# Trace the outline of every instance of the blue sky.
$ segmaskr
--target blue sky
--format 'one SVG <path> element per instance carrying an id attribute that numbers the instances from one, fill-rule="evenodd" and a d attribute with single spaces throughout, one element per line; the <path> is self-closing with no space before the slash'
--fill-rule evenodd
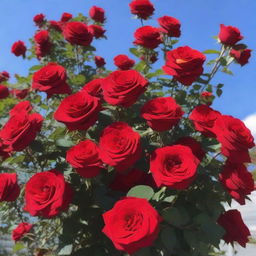
<path id="1" fill-rule="evenodd" d="M 29 66 L 33 64 L 16 57 L 10 53 L 11 44 L 18 40 L 24 40 L 28 45 L 28 38 L 33 36 L 35 29 L 32 19 L 36 13 L 44 13 L 49 20 L 58 20 L 63 12 L 69 12 L 75 15 L 79 13 L 88 14 L 89 8 L 93 5 L 97 5 L 102 7 L 106 10 L 107 22 L 106 27 L 108 40 L 100 40 L 93 43 L 97 48 L 97 54 L 106 58 L 108 68 L 114 68 L 112 58 L 118 54 L 129 54 L 128 48 L 132 46 L 133 37 L 133 33 L 140 25 L 139 21 L 132 18 L 128 5 L 131 0 L 45 0 L 41 1 L 37 0 L 1 0 L 0 31 L 0 71 L 5 70 L 9 71 L 12 75 L 16 73 L 26 75 Z M 178 46 L 188 45 L 194 48 L 202 51 L 208 49 L 216 49 L 218 46 L 212 36 L 217 35 L 219 31 L 219 26 L 221 23 L 238 27 L 245 38 L 243 42 L 247 44 L 251 49 L 256 48 L 256 0 L 251 0 L 152 0 L 156 10 L 154 16 L 155 20 L 148 21 L 146 24 L 157 25 L 156 18 L 165 15 L 176 17 L 181 21 L 182 27 L 182 36 Z M 247 116 L 256 112 L 256 103 L 255 96 L 256 92 L 255 75 L 256 60 L 254 51 L 249 64 L 241 68 L 240 65 L 233 65 L 231 68 L 235 75 L 233 76 L 219 74 L 213 82 L 224 82 L 225 84 L 223 96 L 215 101 L 213 106 L 223 113 L 232 115 L 239 118 L 243 119 Z M 157 68 L 161 67 L 163 63 L 159 62 Z"/>

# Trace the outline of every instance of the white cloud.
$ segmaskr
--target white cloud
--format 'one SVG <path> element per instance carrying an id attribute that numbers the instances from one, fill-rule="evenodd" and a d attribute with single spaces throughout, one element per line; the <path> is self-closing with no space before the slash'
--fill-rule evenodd
<path id="1" fill-rule="evenodd" d="M 250 129 L 252 134 L 256 140 L 256 113 L 255 113 L 253 114 L 252 114 L 246 117 L 243 121 L 248 129 Z"/>

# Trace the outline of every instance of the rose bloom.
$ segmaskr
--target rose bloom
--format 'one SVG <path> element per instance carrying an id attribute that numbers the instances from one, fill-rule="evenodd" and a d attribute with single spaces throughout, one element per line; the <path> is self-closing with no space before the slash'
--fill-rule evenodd
<path id="1" fill-rule="evenodd" d="M 206 59 L 205 55 L 198 51 L 189 47 L 190 46 L 186 46 L 184 47 L 179 47 L 166 53 L 166 62 L 164 66 L 162 67 L 166 74 L 171 75 L 178 81 L 184 85 L 188 86 L 192 84 L 203 72 L 203 65 Z"/>
<path id="2" fill-rule="evenodd" d="M 93 141 L 89 140 L 85 140 L 74 146 L 67 151 L 66 159 L 68 163 L 70 163 L 82 177 L 89 178 L 95 177 L 99 174 L 103 167 L 103 163 L 99 157 L 99 151 L 98 147 Z"/>
<path id="3" fill-rule="evenodd" d="M 138 16 L 138 17 L 142 19 L 146 19 L 150 17 L 153 13 L 155 9 L 152 3 L 148 0 L 134 0 L 129 4 L 131 12 L 131 13 Z"/>
<path id="4" fill-rule="evenodd" d="M 12 46 L 11 51 L 15 56 L 21 56 L 25 57 L 25 54 L 27 49 L 24 42 L 19 40 L 20 41 L 15 42 Z"/>
<path id="5" fill-rule="evenodd" d="M 72 22 L 67 22 L 63 28 L 63 35 L 66 40 L 71 44 L 75 45 L 88 46 L 90 45 L 93 39 L 93 35 L 90 32 L 87 25 L 81 22 L 77 22 L 76 21 Z"/>
<path id="6" fill-rule="evenodd" d="M 23 238 L 22 237 L 32 229 L 33 225 L 25 222 L 23 222 L 19 224 L 12 232 L 12 239 L 16 242 Z"/>
<path id="7" fill-rule="evenodd" d="M 242 247 L 246 247 L 246 243 L 250 240 L 247 238 L 251 235 L 249 230 L 248 228 L 245 224 L 242 219 L 241 213 L 237 210 L 235 209 L 233 210 L 229 210 L 225 212 L 221 215 L 220 216 L 218 220 L 218 224 L 224 228 L 226 232 L 223 238 L 223 240 L 227 243 L 231 243 L 233 246 L 234 242 L 238 242 Z"/>
<path id="8" fill-rule="evenodd" d="M 251 173 L 249 172 L 244 164 L 234 164 L 227 162 L 226 163 L 223 170 L 220 174 L 219 178 L 223 185 L 227 190 L 232 197 L 242 205 L 246 204 L 245 203 L 246 196 L 251 194 L 252 191 L 254 191 L 254 181 Z"/>
<path id="9" fill-rule="evenodd" d="M 36 25 L 40 27 L 43 23 L 45 18 L 45 15 L 41 13 L 42 14 L 38 14 L 34 16 L 33 21 L 34 21 Z"/>
<path id="10" fill-rule="evenodd" d="M 52 47 L 52 43 L 50 41 L 49 32 L 46 30 L 42 30 L 35 34 L 34 38 L 35 42 L 35 46 L 36 54 L 37 58 L 39 59 L 47 55 L 50 51 Z"/>
<path id="11" fill-rule="evenodd" d="M 19 115 L 20 113 L 21 112 L 26 111 L 24 112 L 29 113 L 33 108 L 30 102 L 28 101 L 21 101 L 12 108 L 9 113 L 10 116 Z"/>
<path id="12" fill-rule="evenodd" d="M 36 72 L 34 74 L 32 80 L 32 89 L 34 89 L 46 93 L 48 98 L 55 94 L 59 95 L 60 94 L 70 94 L 71 90 L 69 86 L 66 81 L 67 77 L 67 74 L 65 68 L 60 65 L 56 63 L 48 63 L 48 64 Z"/>
<path id="13" fill-rule="evenodd" d="M 161 216 L 158 213 L 150 204 L 146 199 L 137 198 L 133 197 L 126 197 L 116 202 L 116 203 L 112 209 L 104 213 L 103 217 L 105 225 L 102 232 L 111 239 L 116 249 L 124 251 L 130 254 L 134 253 L 140 249 L 152 245 L 155 240 L 158 236 L 159 232 L 159 225 L 162 220 Z"/>
<path id="14" fill-rule="evenodd" d="M 103 8 L 95 6 L 92 6 L 89 11 L 89 15 L 93 20 L 97 22 L 104 23 L 105 19 L 105 12 Z"/>
<path id="15" fill-rule="evenodd" d="M 54 21 L 55 20 L 50 20 L 49 23 L 49 27 L 57 31 L 62 32 L 62 27 L 64 26 L 62 22 Z"/>
<path id="16" fill-rule="evenodd" d="M 98 115 L 102 108 L 101 106 L 100 99 L 89 94 L 84 90 L 80 91 L 67 97 L 62 101 L 54 114 L 54 118 L 58 121 L 64 123 L 70 131 L 75 130 L 86 130 L 95 124 L 98 119 Z"/>
<path id="17" fill-rule="evenodd" d="M 238 119 L 231 116 L 225 115 L 221 115 L 216 119 L 214 127 L 214 132 L 216 135 L 217 139 L 221 145 L 221 150 L 222 154 L 228 158 L 229 162 L 238 163 L 251 162 L 250 156 L 248 150 L 249 149 L 255 146 L 253 137 L 250 131 L 241 120 Z"/>
<path id="18" fill-rule="evenodd" d="M 243 66 L 248 63 L 248 61 L 251 56 L 251 51 L 253 50 L 247 49 L 239 49 L 241 50 L 232 49 L 230 52 L 230 56 L 234 57 L 237 63 L 238 63 L 242 66 Z"/>
<path id="19" fill-rule="evenodd" d="M 100 157 L 104 163 L 114 167 L 119 171 L 124 171 L 130 167 L 131 167 L 140 159 L 142 151 L 139 133 L 135 132 L 127 123 L 123 122 L 115 122 L 105 128 L 102 132 L 100 136 L 99 146 L 100 150 Z"/>
<path id="20" fill-rule="evenodd" d="M 180 28 L 181 25 L 179 20 L 173 17 L 168 16 L 164 16 L 159 18 L 158 17 L 158 22 L 161 27 L 159 30 L 163 33 L 164 33 L 171 37 L 180 37 L 181 33 Z"/>
<path id="21" fill-rule="evenodd" d="M 3 71 L 1 72 L 0 73 L 0 82 L 8 81 L 10 77 L 9 73 L 7 71 Z"/>
<path id="22" fill-rule="evenodd" d="M 73 15 L 72 17 L 72 14 L 65 12 L 64 12 L 61 17 L 61 20 L 59 21 L 64 22 L 68 22 L 71 18 L 72 20 Z"/>
<path id="23" fill-rule="evenodd" d="M 111 105 L 115 105 L 119 106 L 128 107 L 134 104 L 137 100 L 140 95 L 145 92 L 147 87 L 149 83 L 138 71 L 134 70 L 119 70 L 111 73 L 104 79 L 102 84 L 104 100 Z"/>
<path id="24" fill-rule="evenodd" d="M 220 26 L 220 31 L 218 36 L 221 43 L 227 45 L 232 46 L 236 44 L 239 41 L 243 39 L 243 37 L 240 33 L 239 29 L 235 27 L 231 26 L 226 26 L 222 24 Z"/>
<path id="25" fill-rule="evenodd" d="M 220 115 L 221 117 L 221 113 L 213 109 L 206 105 L 200 105 L 196 107 L 195 107 L 188 118 L 192 121 L 195 128 L 195 129 L 203 134 L 208 137 L 216 137 L 215 132 L 213 131 L 215 123 L 215 122 Z"/>
<path id="26" fill-rule="evenodd" d="M 4 99 L 8 97 L 9 95 L 9 90 L 5 85 L 1 85 L 0 83 L 0 99 Z"/>
<path id="27" fill-rule="evenodd" d="M 160 43 L 161 45 L 162 41 L 161 36 L 159 32 L 159 29 L 151 26 L 144 26 L 137 29 L 134 34 L 135 39 L 134 44 L 142 46 L 146 48 L 153 49 L 157 48 Z"/>
<path id="28" fill-rule="evenodd" d="M 128 70 L 130 69 L 134 66 L 135 62 L 135 61 L 131 59 L 126 55 L 117 55 L 114 59 L 114 64 L 121 70 Z"/>
<path id="29" fill-rule="evenodd" d="M 20 188 L 17 182 L 17 174 L 15 173 L 0 173 L 0 202 L 6 201 L 8 202 L 15 201 L 18 197 L 20 193 Z"/>
<path id="30" fill-rule="evenodd" d="M 198 158 L 194 155 L 190 147 L 181 145 L 173 145 L 171 146 L 167 146 L 160 148 L 156 149 L 151 155 L 150 160 L 150 170 L 156 183 L 158 187 L 166 186 L 173 189 L 184 189 L 188 188 L 195 179 L 197 175 Z"/>
<path id="31" fill-rule="evenodd" d="M 18 99 L 23 99 L 28 95 L 29 91 L 29 89 L 20 89 L 22 90 L 18 89 L 13 89 L 9 92 L 16 97 Z"/>
<path id="32" fill-rule="evenodd" d="M 101 97 L 102 95 L 102 84 L 104 80 L 104 78 L 97 78 L 95 79 L 94 79 L 89 82 L 83 86 L 82 90 L 84 90 L 92 96 L 97 97 Z"/>
<path id="33" fill-rule="evenodd" d="M 88 28 L 89 32 L 97 39 L 103 37 L 105 32 L 107 31 L 101 26 L 97 25 L 89 25 Z"/>
<path id="34" fill-rule="evenodd" d="M 173 127 L 178 124 L 184 113 L 182 109 L 181 108 L 172 97 L 158 97 L 149 101 L 144 104 L 141 110 L 141 116 L 146 120 L 148 125 L 154 130 L 160 132 L 169 130 Z"/>
<path id="35" fill-rule="evenodd" d="M 103 67 L 106 63 L 104 58 L 100 56 L 95 56 L 94 59 L 95 63 L 97 67 L 98 68 L 99 68 Z"/>

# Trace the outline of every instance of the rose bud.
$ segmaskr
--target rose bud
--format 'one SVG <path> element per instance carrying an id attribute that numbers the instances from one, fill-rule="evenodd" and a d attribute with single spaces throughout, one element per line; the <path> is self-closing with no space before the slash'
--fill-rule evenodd
<path id="1" fill-rule="evenodd" d="M 88 29 L 91 34 L 97 39 L 104 36 L 104 34 L 106 31 L 102 26 L 96 25 L 92 25 L 88 26 Z"/>
<path id="2" fill-rule="evenodd" d="M 104 58 L 100 56 L 95 56 L 94 59 L 95 63 L 97 67 L 98 68 L 99 68 L 103 67 L 106 63 Z"/>
<path id="3" fill-rule="evenodd" d="M 232 46 L 236 44 L 239 41 L 243 39 L 243 36 L 241 36 L 239 29 L 235 27 L 231 26 L 226 26 L 222 24 L 220 26 L 220 31 L 218 37 L 222 44 Z"/>
<path id="4" fill-rule="evenodd" d="M 40 27 L 43 23 L 45 20 L 45 15 L 41 13 L 42 14 L 38 14 L 34 16 L 33 21 L 34 21 L 36 25 Z"/>
<path id="5" fill-rule="evenodd" d="M 89 15 L 91 18 L 92 19 L 97 22 L 104 23 L 105 19 L 105 13 L 104 9 L 96 6 L 93 6 L 89 11 Z"/>
<path id="6" fill-rule="evenodd" d="M 9 89 L 5 86 L 0 84 L 0 99 L 4 99 L 8 97 L 9 95 Z"/>
<path id="7" fill-rule="evenodd" d="M 25 57 L 25 54 L 27 49 L 24 42 L 19 40 L 20 41 L 15 42 L 12 46 L 11 51 L 14 55 L 18 57 L 18 56 L 22 56 Z"/>
<path id="8" fill-rule="evenodd" d="M 239 49 L 241 50 L 232 49 L 230 52 L 230 56 L 234 57 L 237 63 L 241 65 L 242 66 L 243 66 L 248 63 L 248 61 L 251 56 L 251 51 L 253 50 L 247 49 Z"/>
<path id="9" fill-rule="evenodd" d="M 180 32 L 180 27 L 181 25 L 179 20 L 175 18 L 168 16 L 164 16 L 159 18 L 158 17 L 158 22 L 161 27 L 160 29 L 159 27 L 159 31 L 166 34 L 171 37 L 180 37 L 181 31 Z"/>
<path id="10" fill-rule="evenodd" d="M 131 59 L 126 55 L 117 55 L 114 59 L 114 64 L 121 70 L 128 70 L 130 69 L 134 66 L 135 62 L 135 61 Z"/>
<path id="11" fill-rule="evenodd" d="M 72 20 L 73 15 L 72 17 L 72 14 L 64 12 L 61 17 L 61 20 L 59 21 L 64 22 L 68 22 L 71 18 Z"/>

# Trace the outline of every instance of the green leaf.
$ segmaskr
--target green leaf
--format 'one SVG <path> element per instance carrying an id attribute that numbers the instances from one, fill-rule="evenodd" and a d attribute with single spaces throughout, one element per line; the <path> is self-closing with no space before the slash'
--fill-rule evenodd
<path id="1" fill-rule="evenodd" d="M 128 197 L 132 197 L 143 198 L 149 200 L 153 197 L 154 193 L 154 190 L 149 186 L 143 185 L 139 185 L 137 186 L 136 186 L 130 189 L 127 194 Z"/>
<path id="2" fill-rule="evenodd" d="M 155 72 L 147 74 L 146 77 L 146 78 L 151 79 L 151 78 L 163 75 L 165 75 L 165 72 L 161 69 L 156 70 Z"/>
<path id="3" fill-rule="evenodd" d="M 197 90 L 201 89 L 202 86 L 198 84 L 194 84 L 196 85 L 193 85 L 193 87 L 196 91 Z"/>
<path id="4" fill-rule="evenodd" d="M 222 89 L 218 88 L 216 91 L 217 96 L 220 97 L 221 96 L 223 92 Z"/>
<path id="5" fill-rule="evenodd" d="M 162 214 L 161 214 L 164 219 L 164 220 L 173 225 L 178 227 L 181 226 L 182 226 L 188 223 L 190 219 L 189 216 L 184 208 L 180 207 L 181 208 L 170 207 L 169 208 L 165 208 L 162 212 Z"/>
<path id="6" fill-rule="evenodd" d="M 202 52 L 205 54 L 220 54 L 220 51 L 212 49 L 209 49 Z"/>
<path id="7" fill-rule="evenodd" d="M 71 255 L 73 247 L 73 245 L 71 244 L 67 245 L 66 246 L 62 248 L 58 254 L 59 255 Z"/>
<path id="8" fill-rule="evenodd" d="M 31 141 L 30 145 L 29 145 L 32 150 L 36 152 L 43 152 L 44 150 L 44 146 L 41 141 L 36 140 L 32 142 Z"/>
<path id="9" fill-rule="evenodd" d="M 134 55 L 137 57 L 140 57 L 141 54 L 140 53 L 136 48 L 130 48 L 129 51 Z"/>
<path id="10" fill-rule="evenodd" d="M 227 67 L 223 67 L 222 72 L 230 75 L 233 75 L 233 72 L 229 69 Z"/>
<path id="11" fill-rule="evenodd" d="M 64 138 L 57 139 L 56 144 L 58 146 L 62 147 L 66 147 L 68 148 L 74 145 L 74 143 L 67 137 L 62 137 Z"/>
<path id="12" fill-rule="evenodd" d="M 42 68 L 44 66 L 42 65 L 36 65 L 32 66 L 29 70 L 30 71 L 36 71 Z"/>
<path id="13" fill-rule="evenodd" d="M 19 242 L 17 244 L 16 242 L 14 246 L 13 247 L 13 252 L 15 253 L 25 248 L 25 245 L 23 243 Z"/>
<path id="14" fill-rule="evenodd" d="M 219 83 L 217 86 L 217 88 L 222 88 L 224 85 L 225 84 Z"/>
<path id="15" fill-rule="evenodd" d="M 166 248 L 168 249 L 168 251 L 172 252 L 174 249 L 176 245 L 177 241 L 176 234 L 174 229 L 169 227 L 167 227 L 163 229 L 160 236 L 161 238 L 161 240 Z"/>

